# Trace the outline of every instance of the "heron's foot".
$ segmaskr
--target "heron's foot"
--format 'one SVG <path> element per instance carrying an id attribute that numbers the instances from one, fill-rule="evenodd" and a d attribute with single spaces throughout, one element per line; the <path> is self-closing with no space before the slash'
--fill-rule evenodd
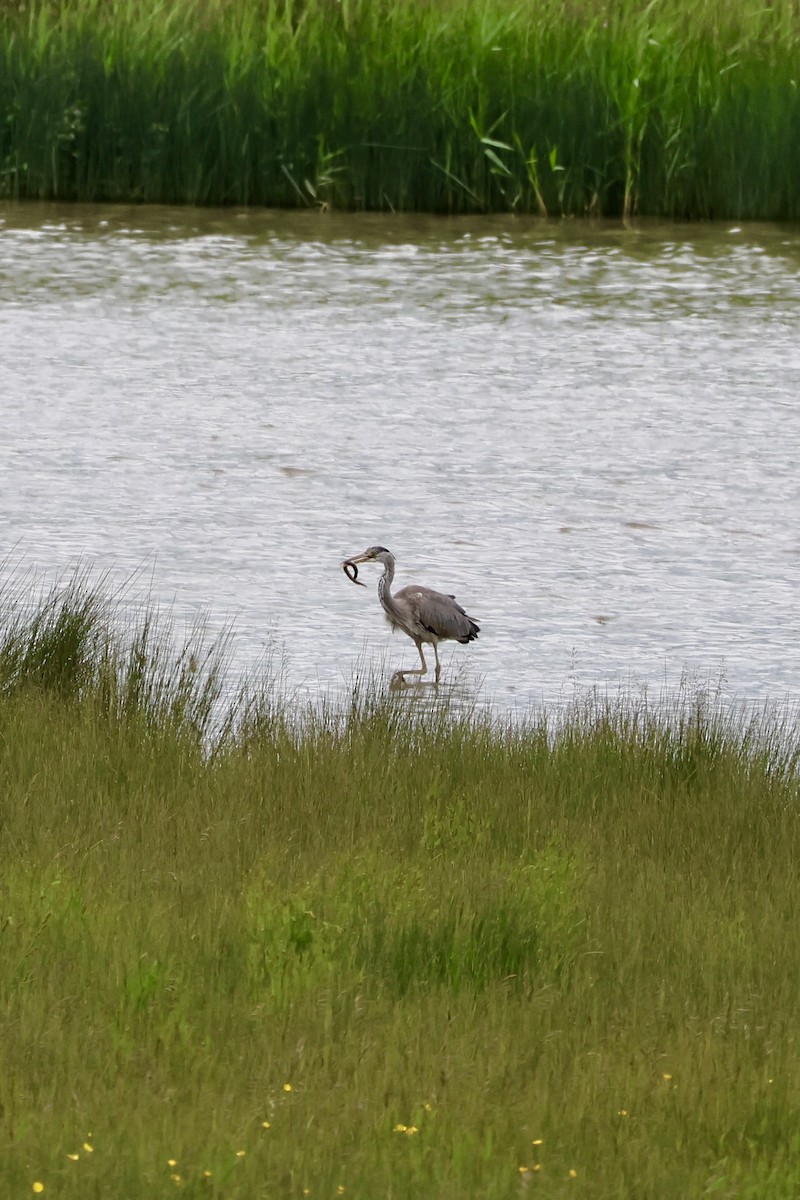
<path id="1" fill-rule="evenodd" d="M 393 672 L 390 682 L 390 689 L 408 688 L 417 685 L 421 682 L 420 676 L 422 675 L 422 671 L 411 669 L 400 669 Z M 416 676 L 413 680 L 406 679 L 407 675 Z"/>
<path id="2" fill-rule="evenodd" d="M 417 681 L 410 682 L 402 671 L 395 671 L 391 677 L 389 686 L 391 691 L 395 691 L 406 690 L 414 686 Z"/>

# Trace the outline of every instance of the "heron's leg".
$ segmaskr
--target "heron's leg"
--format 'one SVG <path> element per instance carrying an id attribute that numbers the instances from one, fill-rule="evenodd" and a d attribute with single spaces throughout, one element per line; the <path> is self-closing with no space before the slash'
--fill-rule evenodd
<path id="1" fill-rule="evenodd" d="M 441 665 L 438 654 L 438 646 L 436 642 L 433 642 L 433 644 L 436 665 L 435 672 L 435 682 L 438 683 L 440 678 L 441 670 Z"/>
<path id="2" fill-rule="evenodd" d="M 405 676 L 409 674 L 419 675 L 421 676 L 427 673 L 427 664 L 424 655 L 421 642 L 414 638 L 421 660 L 421 667 L 410 669 L 400 669 L 394 672 L 393 679 L 398 679 L 405 683 Z"/>

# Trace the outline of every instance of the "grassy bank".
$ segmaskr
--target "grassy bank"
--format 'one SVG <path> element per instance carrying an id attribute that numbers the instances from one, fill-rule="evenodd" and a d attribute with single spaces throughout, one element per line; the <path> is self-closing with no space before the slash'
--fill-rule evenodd
<path id="1" fill-rule="evenodd" d="M 366 688 L 346 711 L 291 712 L 270 693 L 247 692 L 212 736 L 217 656 L 198 647 L 172 651 L 149 619 L 121 623 L 104 602 L 76 585 L 8 621 L 0 638 L 0 1192 L 21 1198 L 39 1183 L 51 1197 L 327 1197 L 486 1200 L 524 1196 L 680 1200 L 707 1195 L 788 1200 L 800 1192 L 800 1069 L 797 1008 L 800 827 L 792 730 L 783 722 L 714 716 L 699 702 L 661 714 L 642 703 L 594 704 L 549 723 L 507 729 Z"/>
<path id="2" fill-rule="evenodd" d="M 501 211 L 532 213 L 783 219 L 800 217 L 800 164 L 793 150 L 800 139 L 800 20 L 793 0 L 705 0 L 689 6 L 682 0 L 588 0 L 584 3 L 543 0 L 140 0 L 74 0 L 12 4 L 0 4 L 0 196 L 25 198 L 323 207 L 444 212 Z"/>

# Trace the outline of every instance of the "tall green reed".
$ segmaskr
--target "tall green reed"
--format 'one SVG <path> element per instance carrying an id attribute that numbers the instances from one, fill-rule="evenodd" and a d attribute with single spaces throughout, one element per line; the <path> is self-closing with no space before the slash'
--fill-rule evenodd
<path id="1" fill-rule="evenodd" d="M 577 4 L 460 0 L 442 4 L 320 0 L 198 4 L 195 0 L 154 0 L 127 5 L 78 0 L 54 8 L 39 1 L 0 9 L 0 193 L 13 197 L 238 204 L 448 212 L 491 211 L 568 215 L 790 218 L 800 211 L 791 146 L 800 120 L 797 81 L 798 26 L 789 0 L 766 7 L 746 0 L 726 6 L 711 0 L 690 10 L 673 0 Z"/>

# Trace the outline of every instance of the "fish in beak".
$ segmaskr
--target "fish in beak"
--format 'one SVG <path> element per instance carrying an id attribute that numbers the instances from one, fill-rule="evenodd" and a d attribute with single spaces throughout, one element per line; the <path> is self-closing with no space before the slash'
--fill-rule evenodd
<path id="1" fill-rule="evenodd" d="M 349 559 L 344 560 L 341 565 L 344 572 L 350 581 L 360 586 L 367 587 L 362 581 L 358 579 L 358 563 L 369 561 L 369 556 L 362 554 Z"/>

